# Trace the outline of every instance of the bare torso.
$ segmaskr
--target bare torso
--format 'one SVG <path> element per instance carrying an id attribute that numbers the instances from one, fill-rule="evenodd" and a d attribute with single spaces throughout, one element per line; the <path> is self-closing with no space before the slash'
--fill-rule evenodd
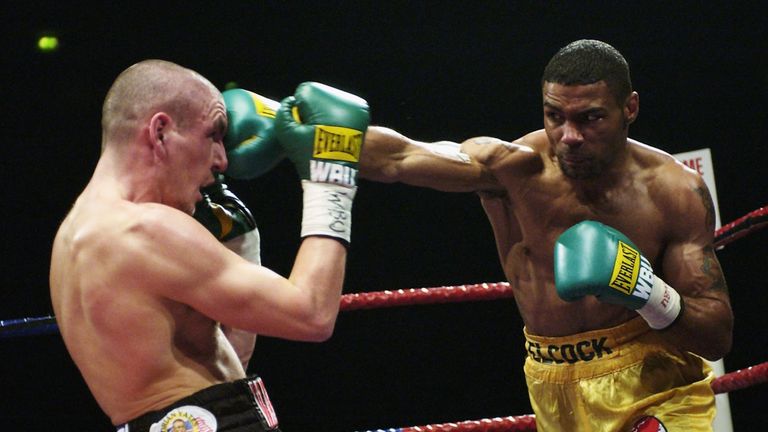
<path id="1" fill-rule="evenodd" d="M 146 233 L 143 222 L 148 217 L 163 218 L 164 212 L 176 211 L 156 204 L 136 204 L 111 196 L 111 192 L 89 186 L 80 197 L 62 224 L 54 242 L 50 277 L 52 302 L 63 339 L 97 401 L 115 424 L 123 423 L 147 411 L 160 408 L 178 399 L 215 383 L 241 378 L 244 372 L 235 352 L 224 336 L 218 324 L 187 306 L 156 294 L 151 276 L 132 271 L 125 253 Z"/>
<path id="2" fill-rule="evenodd" d="M 548 336 L 560 336 L 618 325 L 636 316 L 635 312 L 623 307 L 599 302 L 595 297 L 589 296 L 573 302 L 565 302 L 558 297 L 554 286 L 553 263 L 554 244 L 558 236 L 569 227 L 583 220 L 596 220 L 618 229 L 635 242 L 649 259 L 657 272 L 662 272 L 660 256 L 665 246 L 665 212 L 669 191 L 660 189 L 655 181 L 661 170 L 678 169 L 669 156 L 631 141 L 627 170 L 609 187 L 602 187 L 591 192 L 578 188 L 562 174 L 556 162 L 546 151 L 547 139 L 542 130 L 524 137 L 523 142 L 535 150 L 524 154 L 511 149 L 496 155 L 489 165 L 497 179 L 506 190 L 506 195 L 498 198 L 484 197 L 483 204 L 496 236 L 500 259 L 506 276 L 512 287 L 518 307 L 527 329 L 530 333 Z M 463 145 L 466 152 L 473 153 L 471 140 Z"/>

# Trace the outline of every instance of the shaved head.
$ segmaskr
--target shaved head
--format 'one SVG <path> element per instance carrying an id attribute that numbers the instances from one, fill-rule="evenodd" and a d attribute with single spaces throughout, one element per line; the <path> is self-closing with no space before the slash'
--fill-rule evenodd
<path id="1" fill-rule="evenodd" d="M 169 114 L 183 127 L 187 114 L 218 91 L 210 82 L 198 73 L 171 62 L 160 60 L 146 60 L 130 66 L 118 76 L 106 96 L 102 111 L 102 147 L 112 142 L 128 141 L 137 131 L 144 120 L 161 111 Z"/>

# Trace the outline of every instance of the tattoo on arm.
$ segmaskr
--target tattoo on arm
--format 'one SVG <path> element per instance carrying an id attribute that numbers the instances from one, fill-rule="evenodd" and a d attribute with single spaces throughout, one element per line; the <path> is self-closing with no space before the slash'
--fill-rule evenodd
<path id="1" fill-rule="evenodd" d="M 705 249 L 701 269 L 703 273 L 710 281 L 709 290 L 728 292 L 728 288 L 723 274 L 722 269 L 716 256 L 713 247 L 710 246 Z"/>
<path id="2" fill-rule="evenodd" d="M 705 217 L 705 221 L 707 228 L 714 232 L 715 222 L 715 211 L 713 202 L 710 194 L 706 186 L 701 186 L 694 189 L 699 196 L 705 209 L 706 213 Z"/>
<path id="3" fill-rule="evenodd" d="M 709 290 L 718 291 L 728 292 L 728 288 L 720 265 L 714 250 L 713 246 L 709 245 L 703 252 L 704 254 L 701 269 L 702 273 L 709 279 Z M 695 188 L 694 190 L 700 198 L 705 210 L 705 223 L 707 229 L 714 233 L 715 227 L 715 211 L 712 199 L 706 185 L 702 185 Z"/>

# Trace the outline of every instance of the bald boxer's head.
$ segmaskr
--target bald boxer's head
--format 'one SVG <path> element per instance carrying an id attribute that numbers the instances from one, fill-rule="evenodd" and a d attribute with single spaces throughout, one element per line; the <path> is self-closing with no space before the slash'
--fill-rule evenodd
<path id="1" fill-rule="evenodd" d="M 223 96 L 209 81 L 196 72 L 173 63 L 159 60 L 146 60 L 131 66 L 118 76 L 108 93 L 104 102 L 102 120 L 102 157 L 106 156 L 121 177 L 134 176 L 131 184 L 142 184 L 144 192 L 136 193 L 143 196 L 152 195 L 151 199 L 192 214 L 200 195 L 199 189 L 213 182 L 213 173 L 224 171 L 228 165 L 222 141 L 227 128 L 227 119 Z"/>
<path id="2" fill-rule="evenodd" d="M 124 142 L 134 136 L 141 124 L 155 113 L 162 111 L 168 113 L 182 128 L 191 114 L 196 113 L 202 105 L 212 97 L 222 98 L 219 91 L 205 78 L 196 72 L 173 63 L 161 60 L 145 60 L 128 68 L 118 76 L 106 96 L 102 111 L 102 146 L 112 142 Z"/>

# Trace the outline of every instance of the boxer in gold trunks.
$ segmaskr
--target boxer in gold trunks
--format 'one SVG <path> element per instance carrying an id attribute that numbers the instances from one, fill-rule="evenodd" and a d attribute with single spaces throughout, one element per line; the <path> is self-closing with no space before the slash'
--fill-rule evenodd
<path id="1" fill-rule="evenodd" d="M 715 218 L 710 195 L 701 177 L 661 150 L 629 138 L 627 132 L 639 113 L 639 96 L 632 88 L 628 64 L 615 48 L 598 40 L 578 40 L 559 50 L 546 66 L 541 82 L 544 128 L 512 141 L 480 136 L 460 143 L 445 141 L 430 143 L 416 141 L 388 128 L 369 127 L 360 167 L 360 177 L 375 181 L 398 182 L 446 191 L 477 191 L 495 234 L 497 250 L 525 325 L 527 358 L 524 370 L 539 431 L 624 431 L 654 423 L 671 431 L 710 430 L 715 408 L 714 396 L 709 384 L 713 375 L 702 359 L 718 360 L 731 349 L 733 320 L 727 286 L 712 244 Z"/>

